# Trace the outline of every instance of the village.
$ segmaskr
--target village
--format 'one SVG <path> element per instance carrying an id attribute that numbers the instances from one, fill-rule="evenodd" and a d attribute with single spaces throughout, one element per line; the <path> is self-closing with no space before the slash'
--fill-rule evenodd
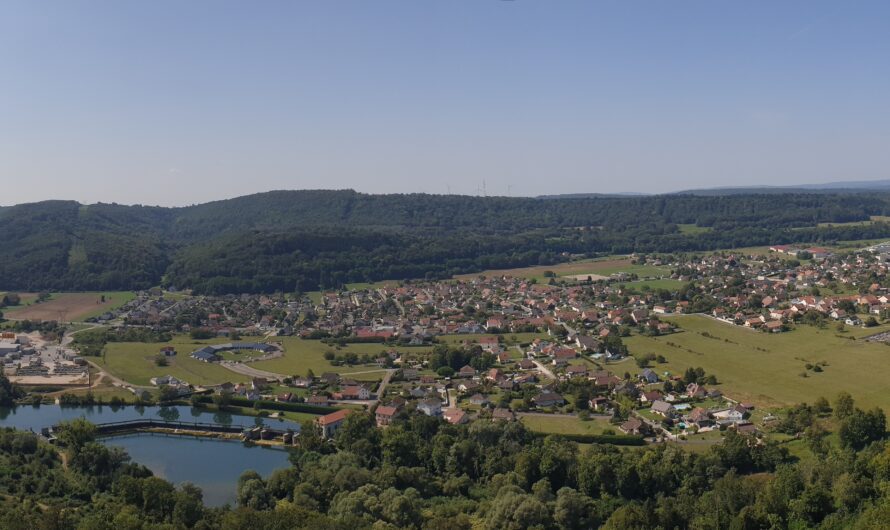
<path id="1" fill-rule="evenodd" d="M 143 292 L 123 307 L 93 320 L 111 330 L 138 328 L 201 339 L 202 346 L 159 346 L 154 350 L 158 356 L 220 366 L 236 376 L 230 381 L 188 381 L 189 377 L 164 373 L 165 362 L 155 360 L 155 374 L 147 384 L 129 386 L 137 394 L 150 387 L 181 397 L 208 392 L 249 399 L 343 408 L 318 420 L 330 434 L 351 410 L 371 408 L 381 428 L 400 414 L 426 414 L 455 424 L 473 421 L 520 421 L 547 431 L 559 417 L 586 424 L 566 432 L 586 439 L 605 436 L 633 438 L 680 441 L 693 435 L 730 430 L 759 435 L 776 416 L 721 388 L 723 375 L 692 366 L 673 371 L 666 369 L 664 356 L 627 346 L 640 339 L 668 341 L 672 335 L 685 333 L 683 317 L 705 318 L 752 333 L 800 333 L 799 327 L 877 329 L 867 340 L 882 341 L 888 337 L 881 324 L 890 316 L 890 290 L 884 280 L 890 263 L 890 248 L 880 245 L 856 251 L 834 252 L 821 248 L 772 247 L 759 253 L 721 252 L 703 255 L 634 255 L 627 258 L 628 270 L 604 275 L 482 275 L 446 281 L 386 282 L 344 290 L 293 295 L 192 296 L 155 290 Z M 6 373 L 25 375 L 42 361 L 16 366 L 7 353 Z M 312 363 L 299 356 L 307 344 L 318 354 Z"/>

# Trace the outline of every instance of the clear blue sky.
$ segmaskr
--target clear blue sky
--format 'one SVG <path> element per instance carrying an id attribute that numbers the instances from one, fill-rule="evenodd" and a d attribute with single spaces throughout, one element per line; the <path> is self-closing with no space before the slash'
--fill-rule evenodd
<path id="1" fill-rule="evenodd" d="M 890 2 L 753 1 L 435 0 L 143 1 L 11 0 L 0 5 L 0 205 L 54 198 L 109 202 L 180 205 L 273 189 L 350 188 L 367 192 L 477 193 L 484 179 L 488 194 L 528 195 L 579 192 L 662 191 L 721 185 L 784 184 L 890 178 Z"/>

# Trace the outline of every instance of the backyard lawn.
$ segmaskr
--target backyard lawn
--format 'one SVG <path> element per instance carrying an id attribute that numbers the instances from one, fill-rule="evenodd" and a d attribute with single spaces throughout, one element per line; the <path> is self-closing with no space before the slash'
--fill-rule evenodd
<path id="1" fill-rule="evenodd" d="M 652 366 L 659 373 L 667 371 L 680 375 L 687 367 L 703 367 L 708 374 L 714 374 L 721 383 L 719 387 L 728 397 L 762 406 L 784 406 L 806 401 L 811 403 L 821 395 L 832 400 L 840 390 L 848 390 L 862 407 L 890 407 L 890 396 L 885 389 L 890 376 L 890 346 L 860 340 L 887 327 L 866 329 L 848 327 L 845 332 L 838 332 L 832 323 L 825 330 L 803 325 L 787 333 L 768 334 L 720 322 L 702 315 L 690 315 L 664 319 L 682 327 L 683 332 L 657 337 L 633 336 L 624 339 L 632 354 L 663 354 L 668 362 Z M 826 363 L 820 372 L 806 369 L 805 364 Z M 860 338 L 853 341 L 846 337 Z"/>

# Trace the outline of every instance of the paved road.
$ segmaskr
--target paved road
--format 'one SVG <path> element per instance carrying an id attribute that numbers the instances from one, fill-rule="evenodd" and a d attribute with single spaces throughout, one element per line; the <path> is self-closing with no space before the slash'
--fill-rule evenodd
<path id="1" fill-rule="evenodd" d="M 387 369 L 384 377 L 378 389 L 376 399 L 375 398 L 374 403 L 378 402 L 379 400 L 384 394 L 386 387 L 390 382 L 393 375 L 396 371 L 395 369 Z"/>
<path id="2" fill-rule="evenodd" d="M 402 303 L 398 299 L 398 297 L 393 296 L 393 300 L 399 309 L 402 316 L 406 315 L 406 311 Z M 383 301 L 385 302 L 387 298 L 381 291 L 381 289 L 378 289 L 377 292 Z"/>
<path id="3" fill-rule="evenodd" d="M 554 380 L 558 380 L 555 374 L 541 362 L 533 358 L 533 361 L 537 368 L 545 375 L 550 378 Z"/>
<path id="4" fill-rule="evenodd" d="M 218 364 L 223 367 L 228 369 L 236 373 L 253 377 L 271 379 L 280 381 L 284 379 L 286 376 L 277 373 L 256 369 L 239 362 L 223 361 Z"/>

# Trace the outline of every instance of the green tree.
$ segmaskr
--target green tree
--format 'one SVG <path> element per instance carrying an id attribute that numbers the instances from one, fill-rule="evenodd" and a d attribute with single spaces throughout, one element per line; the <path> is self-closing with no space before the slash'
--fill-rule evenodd
<path id="1" fill-rule="evenodd" d="M 841 391 L 835 399 L 834 408 L 834 415 L 837 420 L 842 420 L 851 415 L 854 410 L 854 401 L 851 395 L 845 391 Z"/>
<path id="2" fill-rule="evenodd" d="M 8 407 L 13 405 L 16 399 L 20 398 L 24 394 L 17 386 L 12 384 L 9 379 L 2 374 L 0 374 L 0 406 Z"/>
<path id="3" fill-rule="evenodd" d="M 569 487 L 563 487 L 557 492 L 555 504 L 553 510 L 553 518 L 562 530 L 581 530 L 598 527 L 601 523 L 596 514 L 593 501 L 588 497 Z"/>
<path id="4" fill-rule="evenodd" d="M 95 440 L 98 431 L 95 425 L 83 418 L 78 418 L 71 420 L 60 422 L 57 436 L 60 442 L 67 447 L 75 454 L 81 450 L 86 444 Z"/>

